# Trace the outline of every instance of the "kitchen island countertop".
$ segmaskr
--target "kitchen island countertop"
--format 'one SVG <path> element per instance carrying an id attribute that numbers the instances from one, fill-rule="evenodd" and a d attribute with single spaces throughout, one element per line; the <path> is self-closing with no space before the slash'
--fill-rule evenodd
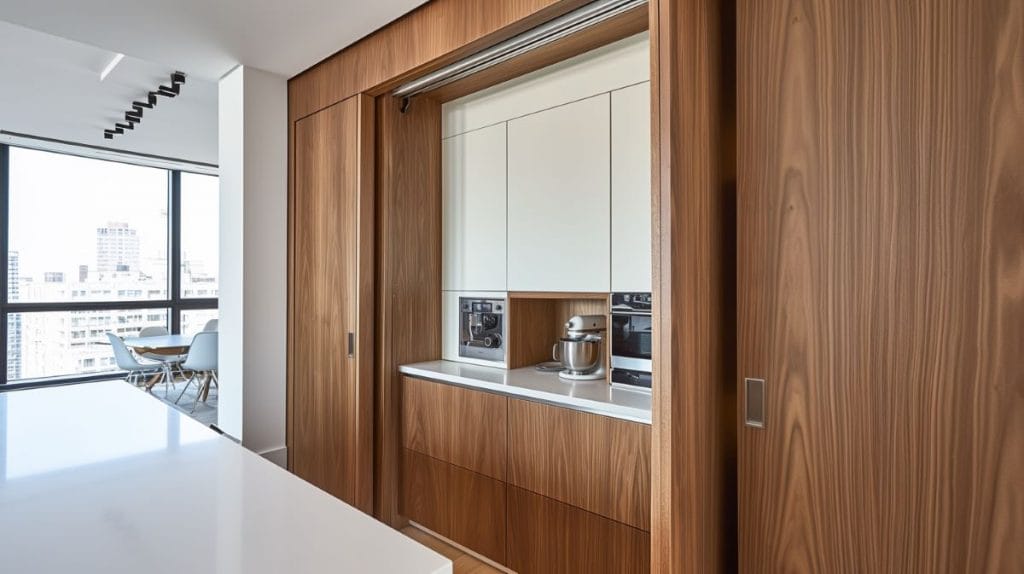
<path id="1" fill-rule="evenodd" d="M 0 572 L 53 573 L 61 572 L 100 573 L 179 572 L 233 574 L 332 572 L 451 574 L 452 562 L 126 383 L 118 381 L 0 392 Z"/>

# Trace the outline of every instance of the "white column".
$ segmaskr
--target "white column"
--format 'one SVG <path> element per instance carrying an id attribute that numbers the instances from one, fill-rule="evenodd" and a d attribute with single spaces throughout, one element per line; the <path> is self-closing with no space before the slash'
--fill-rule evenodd
<path id="1" fill-rule="evenodd" d="M 218 427 L 241 440 L 243 445 L 283 465 L 285 460 L 286 345 L 287 149 L 287 78 L 239 65 L 219 81 L 220 251 L 220 386 Z"/>

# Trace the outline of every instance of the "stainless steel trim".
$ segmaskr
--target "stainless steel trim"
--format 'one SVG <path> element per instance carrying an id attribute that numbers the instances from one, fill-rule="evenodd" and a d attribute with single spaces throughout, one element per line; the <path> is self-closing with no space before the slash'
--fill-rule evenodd
<path id="1" fill-rule="evenodd" d="M 617 356 L 613 355 L 611 359 L 611 364 L 612 368 L 617 368 L 652 373 L 652 359 L 643 359 L 631 357 Z"/>
<path id="2" fill-rule="evenodd" d="M 646 311 L 626 310 L 613 307 L 611 310 L 611 316 L 642 316 L 651 317 L 652 315 L 651 311 Z"/>
<path id="3" fill-rule="evenodd" d="M 578 9 L 474 54 L 466 58 L 402 85 L 393 91 L 393 96 L 401 98 L 410 97 L 448 84 L 518 56 L 606 20 L 639 6 L 646 4 L 649 0 L 597 0 Z"/>
<path id="4" fill-rule="evenodd" d="M 765 428 L 765 379 L 747 378 L 744 381 L 744 392 L 745 422 L 746 426 L 762 429 Z"/>

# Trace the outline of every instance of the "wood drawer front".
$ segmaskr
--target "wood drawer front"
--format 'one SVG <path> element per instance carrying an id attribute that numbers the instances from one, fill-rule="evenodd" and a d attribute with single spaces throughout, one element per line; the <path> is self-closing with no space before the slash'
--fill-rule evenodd
<path id="1" fill-rule="evenodd" d="M 506 558 L 506 485 L 499 481 L 435 459 L 405 448 L 401 512 L 410 519 L 437 533 L 504 565 Z"/>
<path id="2" fill-rule="evenodd" d="M 522 574 L 549 573 L 567 574 L 572 573 L 600 574 L 645 573 L 650 572 L 650 537 L 648 533 L 557 501 L 509 485 L 508 490 L 508 567 Z"/>
<path id="3" fill-rule="evenodd" d="M 650 426 L 527 401 L 512 399 L 509 403 L 509 483 L 647 531 L 650 527 Z"/>
<path id="4" fill-rule="evenodd" d="M 499 395 L 403 376 L 403 438 L 405 447 L 476 472 L 504 481 L 506 477 L 507 455 L 507 398 Z"/>

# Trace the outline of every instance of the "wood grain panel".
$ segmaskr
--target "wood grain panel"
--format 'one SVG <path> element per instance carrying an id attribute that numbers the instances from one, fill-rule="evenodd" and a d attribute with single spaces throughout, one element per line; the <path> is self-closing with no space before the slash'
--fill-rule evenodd
<path id="1" fill-rule="evenodd" d="M 740 1 L 738 15 L 739 148 L 740 374 L 767 379 L 767 429 L 740 428 L 741 570 L 801 572 L 1023 572 L 1024 564 L 1024 265 L 1024 6 L 1019 0 L 886 2 L 881 0 L 777 2 Z"/>
<path id="2" fill-rule="evenodd" d="M 730 572 L 736 569 L 735 532 L 735 273 L 735 177 L 731 134 L 735 88 L 731 58 L 734 48 L 732 3 L 709 0 L 652 0 L 650 5 L 652 54 L 652 171 L 653 251 L 653 331 L 652 572 Z"/>
<path id="3" fill-rule="evenodd" d="M 586 0 L 433 0 L 289 80 L 289 120 L 294 121 L 357 93 L 365 92 L 379 95 L 401 83 L 487 47 L 585 4 Z"/>
<path id="4" fill-rule="evenodd" d="M 375 443 L 376 465 L 375 517 L 393 526 L 403 526 L 398 510 L 402 446 L 400 365 L 435 359 L 441 357 L 441 242 L 440 105 L 428 98 L 421 98 L 403 115 L 399 109 L 400 103 L 388 95 L 377 99 L 377 199 L 378 203 L 377 316 L 377 419 Z"/>
<path id="5" fill-rule="evenodd" d="M 402 496 L 402 512 L 412 520 L 453 541 L 500 563 L 506 563 L 506 485 L 493 479 L 435 459 L 406 448 Z"/>
<path id="6" fill-rule="evenodd" d="M 648 533 L 607 519 L 597 515 L 509 485 L 508 490 L 508 566 L 514 570 L 524 574 L 548 573 L 559 574 L 618 574 L 650 572 L 650 538 Z"/>
<path id="7" fill-rule="evenodd" d="M 356 507 L 369 511 L 372 507 L 373 451 L 373 380 L 372 376 L 373 300 L 373 115 L 372 100 L 358 95 L 295 124 L 295 181 L 293 197 L 291 312 L 289 339 L 292 351 L 288 384 L 291 390 L 289 450 L 293 472 Z M 349 353 L 347 333 L 356 336 L 356 348 Z"/>
<path id="8" fill-rule="evenodd" d="M 552 345 L 565 334 L 564 324 L 573 315 L 604 315 L 610 325 L 610 306 L 608 294 L 600 293 L 515 292 L 509 294 L 508 315 L 508 355 L 507 362 L 510 369 L 525 367 L 552 360 Z M 610 345 L 606 345 L 606 350 L 610 351 Z M 605 359 L 610 361 L 610 355 Z"/>
<path id="9" fill-rule="evenodd" d="M 650 529 L 650 426 L 522 400 L 509 399 L 509 483 L 644 530 Z"/>
<path id="10" fill-rule="evenodd" d="M 507 397 L 403 376 L 403 434 L 405 447 L 458 466 L 504 481 L 506 476 L 507 442 Z"/>

